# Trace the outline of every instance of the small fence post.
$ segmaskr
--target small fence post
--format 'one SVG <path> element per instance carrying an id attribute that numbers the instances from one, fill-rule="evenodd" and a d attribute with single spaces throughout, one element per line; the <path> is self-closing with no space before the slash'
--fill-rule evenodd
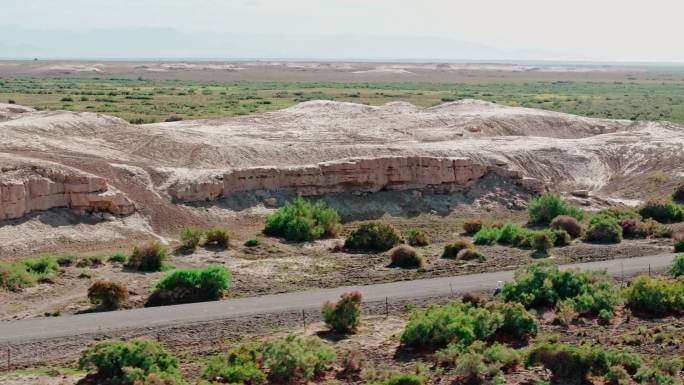
<path id="1" fill-rule="evenodd" d="M 385 306 L 385 310 L 386 320 L 389 316 L 389 310 L 388 301 L 388 297 L 386 297 Z"/>
<path id="2" fill-rule="evenodd" d="M 11 370 L 11 348 L 8 344 L 7 349 L 7 372 L 10 372 Z"/>
<path id="3" fill-rule="evenodd" d="M 449 284 L 450 288 L 450 294 L 453 298 L 454 293 L 453 291 L 453 287 L 452 283 Z"/>
<path id="4" fill-rule="evenodd" d="M 304 330 L 306 331 L 307 326 L 306 323 L 305 310 L 302 309 L 302 318 Z"/>
<path id="5" fill-rule="evenodd" d="M 651 276 L 651 264 L 649 264 L 648 267 L 648 273 L 650 279 Z"/>

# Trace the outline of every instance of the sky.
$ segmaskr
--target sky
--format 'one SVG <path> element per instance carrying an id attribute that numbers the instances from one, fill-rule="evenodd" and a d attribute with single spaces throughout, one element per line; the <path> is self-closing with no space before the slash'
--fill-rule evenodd
<path id="1" fill-rule="evenodd" d="M 105 57 L 114 58 L 220 58 L 383 59 L 524 60 L 627 61 L 684 62 L 684 24 L 680 21 L 684 12 L 684 0 L 577 0 L 567 1 L 533 0 L 167 0 L 1 0 L 0 31 L 4 37 L 0 42 L 0 57 L 91 58 Z"/>

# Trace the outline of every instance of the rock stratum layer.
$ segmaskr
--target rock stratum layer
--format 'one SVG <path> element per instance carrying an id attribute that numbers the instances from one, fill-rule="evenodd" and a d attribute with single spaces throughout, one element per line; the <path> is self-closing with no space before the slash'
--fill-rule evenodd
<path id="1" fill-rule="evenodd" d="M 402 157 L 355 158 L 296 167 L 262 167 L 238 169 L 203 181 L 179 183 L 169 188 L 170 195 L 177 201 L 186 201 L 215 200 L 232 194 L 253 191 L 293 191 L 303 195 L 318 195 L 351 191 L 356 192 L 375 192 L 383 190 L 398 190 L 427 189 L 439 193 L 461 191 L 471 186 L 487 174 L 492 173 L 511 180 L 516 184 L 537 193 L 542 192 L 544 188 L 543 183 L 537 179 L 523 177 L 521 173 L 494 165 L 490 166 L 475 162 L 468 158 L 444 158 L 411 156 L 413 157 Z"/>
<path id="2" fill-rule="evenodd" d="M 207 213 L 177 202 L 212 200 L 258 190 L 294 191 L 308 196 L 343 191 L 373 192 L 383 190 L 424 189 L 441 192 L 467 190 L 488 174 L 498 175 L 525 189 L 536 192 L 549 188 L 556 191 L 586 190 L 591 195 L 616 201 L 639 200 L 668 191 L 684 174 L 684 127 L 664 122 L 640 122 L 589 118 L 542 110 L 508 107 L 475 100 L 465 100 L 422 109 L 402 101 L 379 106 L 324 101 L 311 101 L 270 113 L 211 120 L 172 122 L 137 126 L 104 114 L 36 111 L 18 105 L 0 105 L 0 156 L 3 186 L 0 218 L 16 218 L 32 211 L 64 206 L 81 211 L 102 211 L 124 215 L 136 209 L 154 229 L 175 228 L 191 219 L 198 224 Z M 654 184 L 652 176 L 658 174 L 660 182 Z"/>

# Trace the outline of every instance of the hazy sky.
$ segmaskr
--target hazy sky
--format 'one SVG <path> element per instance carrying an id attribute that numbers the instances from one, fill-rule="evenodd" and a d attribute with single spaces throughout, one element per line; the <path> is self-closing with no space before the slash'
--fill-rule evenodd
<path id="1" fill-rule="evenodd" d="M 684 0 L 657 0 L 641 1 L 619 0 L 467 0 L 140 0 L 1 0 L 0 27 L 16 36 L 5 36 L 0 46 L 0 57 L 12 56 L 12 50 L 22 44 L 26 53 L 42 52 L 39 38 L 32 35 L 22 40 L 22 31 L 29 30 L 83 32 L 89 33 L 100 30 L 136 30 L 142 28 L 171 28 L 178 32 L 194 36 L 201 32 L 209 40 L 222 36 L 253 34 L 280 36 L 294 35 L 328 39 L 325 43 L 334 47 L 339 36 L 357 36 L 431 38 L 449 39 L 482 45 L 502 53 L 502 58 L 619 61 L 684 61 Z M 231 51 L 213 47 L 200 52 L 216 57 L 231 56 Z M 340 57 L 357 56 L 353 47 L 340 43 Z M 63 48 L 65 53 L 77 52 L 70 41 L 63 41 L 55 49 Z M 117 48 L 114 56 L 126 56 L 125 48 Z M 318 48 L 311 46 L 310 57 L 316 57 Z M 443 57 L 459 57 L 457 51 Z M 298 47 L 298 54 L 306 51 L 307 47 Z M 463 56 L 477 55 L 471 52 Z"/>

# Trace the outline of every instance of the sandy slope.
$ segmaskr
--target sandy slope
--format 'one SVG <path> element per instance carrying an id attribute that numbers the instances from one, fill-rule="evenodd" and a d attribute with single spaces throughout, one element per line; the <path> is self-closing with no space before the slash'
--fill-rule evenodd
<path id="1" fill-rule="evenodd" d="M 37 112 L 14 105 L 0 105 L 0 154 L 29 158 L 34 163 L 51 161 L 106 178 L 110 185 L 123 192 L 134 202 L 141 215 L 157 231 L 209 220 L 204 213 L 188 207 L 171 203 L 166 189 L 173 184 L 207 179 L 236 168 L 260 166 L 299 166 L 354 157 L 399 156 L 466 157 L 486 163 L 504 163 L 527 176 L 541 179 L 554 190 L 587 189 L 601 197 L 639 199 L 672 187 L 667 184 L 656 185 L 648 177 L 657 171 L 676 178 L 684 173 L 684 128 L 673 124 L 592 119 L 554 112 L 523 108 L 512 108 L 475 100 L 466 100 L 427 108 L 419 108 L 406 103 L 396 102 L 377 107 L 348 103 L 317 101 L 307 102 L 276 112 L 218 120 L 186 121 L 135 126 L 120 119 L 100 114 L 63 112 Z M 0 230 L 0 235 L 14 227 L 16 223 L 6 223 Z"/>

